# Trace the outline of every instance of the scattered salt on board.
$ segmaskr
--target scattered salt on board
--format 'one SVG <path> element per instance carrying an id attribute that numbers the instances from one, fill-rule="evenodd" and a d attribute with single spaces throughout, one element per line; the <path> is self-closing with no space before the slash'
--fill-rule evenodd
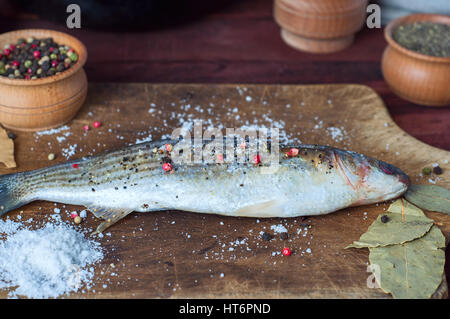
<path id="1" fill-rule="evenodd" d="M 93 285 L 94 269 L 92 265 L 103 259 L 103 253 L 99 243 L 85 238 L 84 234 L 78 231 L 68 224 L 56 219 L 56 221 L 48 222 L 40 228 L 35 230 L 21 222 L 17 222 L 10 220 L 0 221 L 0 280 L 0 289 L 10 289 L 8 297 L 13 298 L 23 297 L 34 298 L 54 298 L 77 291 L 84 287 L 88 289 Z"/>

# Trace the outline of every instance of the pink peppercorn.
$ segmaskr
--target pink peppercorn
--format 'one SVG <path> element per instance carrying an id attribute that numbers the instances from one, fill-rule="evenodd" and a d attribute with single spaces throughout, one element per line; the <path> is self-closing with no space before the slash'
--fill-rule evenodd
<path id="1" fill-rule="evenodd" d="M 7 48 L 5 50 L 4 48 L 4 53 L 7 57 L 11 52 L 11 50 Z"/>
<path id="2" fill-rule="evenodd" d="M 94 128 L 99 128 L 101 125 L 102 124 L 98 121 L 94 121 L 93 124 Z"/>
<path id="3" fill-rule="evenodd" d="M 73 166 L 72 167 L 76 169 L 76 167 L 77 169 L 79 165 L 75 163 L 71 165 Z"/>
<path id="4" fill-rule="evenodd" d="M 255 155 L 253 158 L 254 165 L 255 164 L 259 164 L 261 161 L 261 159 L 259 155 Z"/>
<path id="5" fill-rule="evenodd" d="M 84 125 L 83 128 L 84 131 L 88 131 L 89 130 L 89 126 L 88 125 Z"/>
<path id="6" fill-rule="evenodd" d="M 171 144 L 167 144 L 166 143 L 165 148 L 167 152 L 171 152 L 173 148 Z"/>
<path id="7" fill-rule="evenodd" d="M 38 46 L 36 44 L 32 44 L 31 47 L 32 48 L 36 48 Z"/>
<path id="8" fill-rule="evenodd" d="M 297 148 L 293 148 L 291 149 L 287 152 L 287 156 L 292 157 L 297 156 L 299 154 L 299 150 Z"/>
<path id="9" fill-rule="evenodd" d="M 38 59 L 38 57 L 39 59 L 41 54 L 40 51 L 36 50 L 33 52 L 33 56 Z"/>
<path id="10" fill-rule="evenodd" d="M 282 251 L 283 255 L 285 256 L 289 256 L 293 253 L 292 252 L 289 248 L 285 247 Z"/>
<path id="11" fill-rule="evenodd" d="M 167 172 L 172 170 L 172 165 L 169 163 L 164 163 L 163 166 L 163 170 Z"/>
<path id="12" fill-rule="evenodd" d="M 75 212 L 72 212 L 70 216 L 72 219 L 73 219 L 79 215 Z"/>
<path id="13" fill-rule="evenodd" d="M 52 67 L 57 67 L 58 63 L 58 61 L 57 60 L 53 60 L 51 63 Z"/>
<path id="14" fill-rule="evenodd" d="M 30 80 L 31 77 L 28 75 L 26 75 L 25 78 L 26 80 Z"/>

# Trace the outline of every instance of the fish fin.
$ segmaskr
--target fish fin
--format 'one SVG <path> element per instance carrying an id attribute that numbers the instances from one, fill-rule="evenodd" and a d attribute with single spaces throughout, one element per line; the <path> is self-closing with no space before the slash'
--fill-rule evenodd
<path id="1" fill-rule="evenodd" d="M 260 203 L 246 206 L 236 210 L 234 214 L 237 216 L 252 217 L 279 217 L 283 216 L 283 201 L 277 200 L 271 200 L 264 202 Z"/>
<path id="2" fill-rule="evenodd" d="M 104 220 L 97 228 L 92 234 L 93 235 L 98 234 L 102 232 L 106 229 L 125 217 L 133 211 L 133 209 L 123 209 L 107 208 L 92 206 L 87 207 L 96 217 Z"/>
<path id="3" fill-rule="evenodd" d="M 15 192 L 16 186 L 16 174 L 10 174 L 6 175 L 0 175 L 0 216 L 6 213 L 26 204 L 21 197 L 20 192 Z"/>

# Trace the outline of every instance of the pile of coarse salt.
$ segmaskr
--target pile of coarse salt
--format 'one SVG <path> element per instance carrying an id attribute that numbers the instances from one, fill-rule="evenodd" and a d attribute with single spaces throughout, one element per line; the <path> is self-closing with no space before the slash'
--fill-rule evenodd
<path id="1" fill-rule="evenodd" d="M 78 231 L 72 226 L 64 222 L 59 218 L 55 218 L 45 224 L 41 228 L 34 230 L 22 222 L 17 222 L 12 220 L 0 221 L 0 245 L 0 288 L 12 290 L 8 293 L 10 298 L 17 298 L 21 296 L 32 298 L 55 298 L 78 290 L 84 287 L 89 288 L 93 285 L 94 269 L 93 265 L 103 259 L 103 254 L 99 243 L 85 238 L 84 233 Z"/>

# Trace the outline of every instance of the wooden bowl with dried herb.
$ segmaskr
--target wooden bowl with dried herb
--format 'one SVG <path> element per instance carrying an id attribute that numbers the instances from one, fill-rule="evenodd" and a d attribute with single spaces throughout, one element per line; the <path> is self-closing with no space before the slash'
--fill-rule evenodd
<path id="1" fill-rule="evenodd" d="M 450 106 L 450 17 L 445 15 L 429 14 L 413 14 L 391 21 L 385 29 L 385 37 L 388 43 L 382 58 L 382 71 L 385 80 L 393 92 L 399 96 L 411 102 L 428 106 Z"/>

